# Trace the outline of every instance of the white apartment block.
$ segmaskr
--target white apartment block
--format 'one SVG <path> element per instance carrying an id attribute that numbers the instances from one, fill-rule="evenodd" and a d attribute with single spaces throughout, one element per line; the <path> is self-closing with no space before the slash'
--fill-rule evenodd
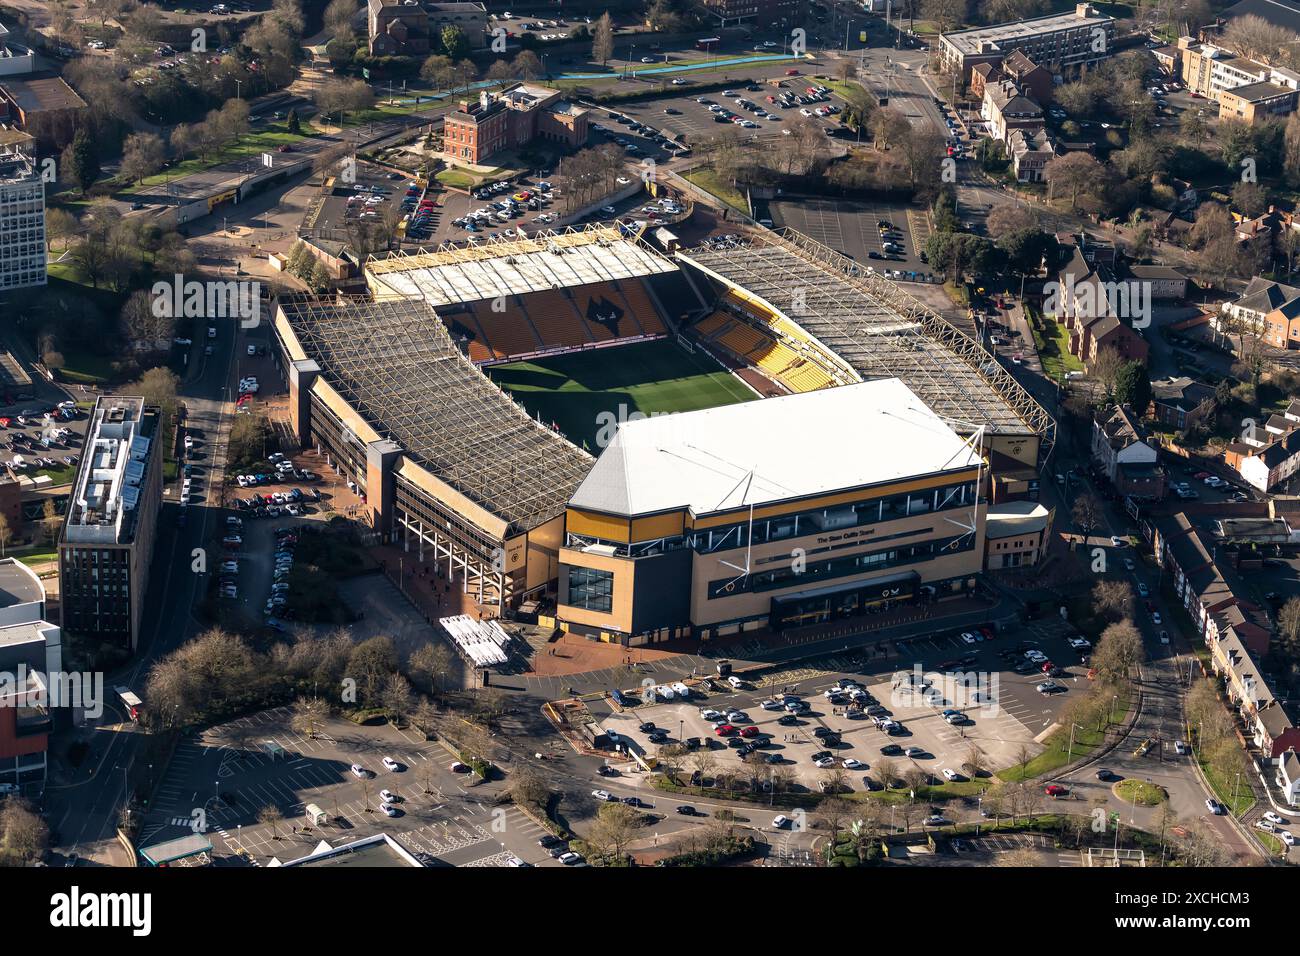
<path id="1" fill-rule="evenodd" d="M 47 281 L 46 266 L 44 184 L 32 157 L 17 148 L 0 152 L 0 293 L 13 289 L 45 285 Z"/>
<path id="2" fill-rule="evenodd" d="M 941 67 L 946 72 L 955 72 L 963 83 L 968 82 L 971 68 L 981 63 L 999 63 L 1014 50 L 1020 50 L 1034 62 L 1058 74 L 1070 73 L 1083 65 L 1104 59 L 1113 53 L 1116 29 L 1114 18 L 1085 3 L 1077 3 L 1073 11 L 941 34 L 938 51 Z"/>

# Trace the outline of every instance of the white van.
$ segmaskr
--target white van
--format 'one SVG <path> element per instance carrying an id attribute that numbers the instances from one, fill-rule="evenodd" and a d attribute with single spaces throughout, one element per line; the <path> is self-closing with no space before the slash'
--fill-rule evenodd
<path id="1" fill-rule="evenodd" d="M 744 686 L 744 682 L 738 677 L 734 675 L 727 676 L 727 682 L 733 689 L 740 689 Z"/>
<path id="2" fill-rule="evenodd" d="M 308 804 L 305 808 L 305 815 L 308 821 L 314 826 L 322 826 L 328 824 L 329 820 L 328 814 L 315 804 Z"/>

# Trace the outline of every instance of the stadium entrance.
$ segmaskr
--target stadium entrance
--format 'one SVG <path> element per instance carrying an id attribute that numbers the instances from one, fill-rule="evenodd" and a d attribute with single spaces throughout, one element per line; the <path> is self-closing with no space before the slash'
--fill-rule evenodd
<path id="1" fill-rule="evenodd" d="M 790 627 L 824 623 L 829 621 L 886 612 L 899 606 L 917 603 L 921 592 L 920 575 L 914 571 L 907 571 L 870 581 L 860 581 L 815 589 L 773 598 L 770 621 L 774 631 Z"/>

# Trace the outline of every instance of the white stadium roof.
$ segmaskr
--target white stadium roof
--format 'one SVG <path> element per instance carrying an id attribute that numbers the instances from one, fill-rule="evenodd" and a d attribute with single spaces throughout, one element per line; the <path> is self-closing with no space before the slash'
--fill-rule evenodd
<path id="1" fill-rule="evenodd" d="M 509 296 L 676 271 L 678 267 L 635 239 L 625 238 L 616 227 L 598 227 L 582 231 L 546 232 L 521 240 L 496 241 L 473 246 L 447 246 L 437 252 L 423 252 L 411 255 L 399 253 L 367 264 L 366 271 L 376 300 L 396 297 L 422 299 L 434 308 Z"/>
<path id="2" fill-rule="evenodd" d="M 696 515 L 816 495 L 977 466 L 980 456 L 900 380 L 892 378 L 678 414 L 652 416 L 622 424 L 570 501 L 571 507 L 619 515 L 646 515 L 687 507 Z"/>

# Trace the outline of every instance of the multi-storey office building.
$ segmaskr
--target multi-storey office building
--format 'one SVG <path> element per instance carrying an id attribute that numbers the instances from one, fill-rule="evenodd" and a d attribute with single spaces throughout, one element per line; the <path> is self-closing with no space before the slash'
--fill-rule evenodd
<path id="1" fill-rule="evenodd" d="M 161 412 L 138 397 L 102 396 L 93 409 L 58 548 L 63 625 L 66 630 L 134 651 L 137 645 L 158 514 L 162 495 L 162 437 L 159 433 Z"/>

